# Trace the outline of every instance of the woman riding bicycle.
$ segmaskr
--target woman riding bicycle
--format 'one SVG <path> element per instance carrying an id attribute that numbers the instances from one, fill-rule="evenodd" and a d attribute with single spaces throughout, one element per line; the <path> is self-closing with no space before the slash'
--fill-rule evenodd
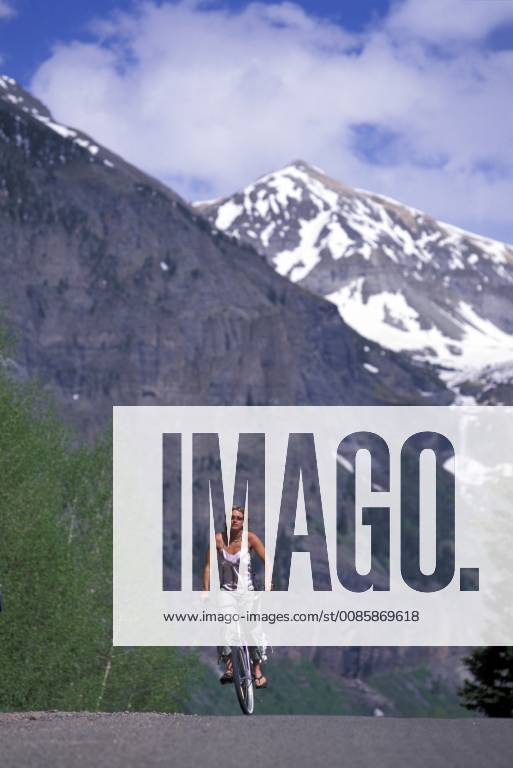
<path id="1" fill-rule="evenodd" d="M 255 591 L 250 555 L 253 550 L 265 564 L 266 555 L 264 545 L 257 535 L 249 530 L 247 534 L 247 548 L 243 546 L 244 509 L 237 505 L 232 508 L 230 531 L 229 536 L 226 528 L 223 533 L 216 534 L 215 538 L 216 552 L 219 568 L 221 590 L 227 592 L 246 593 Z M 264 688 L 267 684 L 267 679 L 262 672 L 263 650 L 258 646 L 250 646 L 249 650 L 253 663 L 256 688 Z M 225 662 L 225 671 L 219 681 L 223 684 L 233 682 L 233 668 L 230 656 L 232 650 L 226 645 L 218 648 L 220 658 Z M 203 578 L 204 591 L 210 591 L 210 549 L 206 556 Z M 268 579 L 266 574 L 266 584 Z"/>

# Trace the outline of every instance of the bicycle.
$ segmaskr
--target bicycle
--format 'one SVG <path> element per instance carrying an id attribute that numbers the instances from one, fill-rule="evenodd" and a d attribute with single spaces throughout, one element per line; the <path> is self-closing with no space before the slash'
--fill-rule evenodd
<path id="1" fill-rule="evenodd" d="M 232 669 L 232 677 L 235 688 L 238 701 L 242 711 L 246 715 L 251 715 L 254 711 L 255 683 L 254 662 L 247 643 L 242 637 L 240 620 L 237 621 L 235 625 L 237 629 L 237 638 L 234 637 L 225 643 L 230 647 L 231 651 L 228 657 L 231 661 Z M 266 644 L 262 635 L 257 641 L 253 640 L 255 644 L 264 647 L 263 660 L 266 660 L 265 651 Z M 246 600 L 250 595 L 251 601 L 260 600 L 260 592 L 254 592 L 246 593 Z M 229 593 L 231 597 L 235 597 L 233 593 Z M 243 610 L 239 606 L 239 611 Z"/>
<path id="2" fill-rule="evenodd" d="M 253 661 L 251 658 L 247 644 L 233 647 L 230 655 L 232 664 L 233 674 L 233 682 L 236 692 L 238 701 L 242 711 L 245 715 L 249 715 L 253 714 L 254 708 L 254 678 Z"/>
<path id="3" fill-rule="evenodd" d="M 227 666 L 227 672 L 231 678 L 230 682 L 234 685 L 238 701 L 244 715 L 251 715 L 254 711 L 255 687 L 255 678 L 254 661 L 247 642 L 242 640 L 240 629 L 240 625 L 238 625 L 238 638 L 231 641 L 230 648 L 230 653 L 219 658 L 224 658 L 225 662 L 230 661 L 231 670 Z M 266 659 L 265 650 L 262 659 Z"/>

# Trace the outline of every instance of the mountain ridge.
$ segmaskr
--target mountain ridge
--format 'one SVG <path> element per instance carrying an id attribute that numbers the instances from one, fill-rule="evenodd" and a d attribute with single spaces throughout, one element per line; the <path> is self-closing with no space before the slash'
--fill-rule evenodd
<path id="1" fill-rule="evenodd" d="M 447 380 L 467 369 L 504 363 L 513 358 L 513 317 L 510 307 L 513 296 L 513 247 L 438 221 L 424 212 L 382 195 L 352 188 L 329 177 L 321 170 L 302 161 L 296 161 L 282 169 L 265 175 L 235 194 L 209 203 L 200 203 L 195 206 L 215 227 L 255 246 L 274 269 L 292 281 L 333 302 L 346 322 L 364 336 L 388 349 L 403 352 L 437 367 Z"/>
<path id="2" fill-rule="evenodd" d="M 252 246 L 241 244 L 219 232 L 171 190 L 98 145 L 94 153 L 78 131 L 54 123 L 49 112 L 42 116 L 15 83 L 0 88 L 0 232 L 0 296 L 7 322 L 18 331 L 20 341 L 17 359 L 29 376 L 37 373 L 56 394 L 66 413 L 93 432 L 108 420 L 113 403 L 124 404 L 311 404 L 448 402 L 450 395 L 430 371 L 367 342 L 341 321 L 334 306 L 276 274 Z"/>

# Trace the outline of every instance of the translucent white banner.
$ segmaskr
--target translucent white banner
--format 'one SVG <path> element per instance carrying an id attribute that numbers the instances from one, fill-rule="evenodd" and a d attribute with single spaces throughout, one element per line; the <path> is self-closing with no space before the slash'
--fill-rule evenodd
<path id="1" fill-rule="evenodd" d="M 258 645 L 513 645 L 513 407 L 156 407 L 114 407 L 114 644 L 119 645 L 228 645 L 242 642 Z"/>

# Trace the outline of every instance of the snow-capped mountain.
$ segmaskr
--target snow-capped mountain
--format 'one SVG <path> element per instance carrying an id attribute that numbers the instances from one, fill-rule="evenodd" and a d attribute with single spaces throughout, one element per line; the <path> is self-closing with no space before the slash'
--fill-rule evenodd
<path id="1" fill-rule="evenodd" d="M 92 434 L 112 415 L 112 403 L 255 404 L 339 404 L 446 403 L 452 395 L 428 367 L 368 342 L 342 321 L 334 306 L 276 274 L 255 250 L 220 233 L 175 193 L 76 129 L 57 123 L 48 110 L 10 79 L 0 78 L 0 102 L 0 325 L 13 329 L 17 339 L 13 371 L 38 376 L 56 395 L 64 413 Z"/>
<path id="2" fill-rule="evenodd" d="M 256 247 L 280 274 L 335 303 L 345 321 L 365 337 L 391 350 L 408 352 L 414 357 L 442 367 L 446 378 L 462 372 L 513 360 L 513 247 L 462 230 L 435 220 L 427 214 L 386 197 L 342 185 L 318 169 L 299 161 L 264 177 L 229 198 L 197 204 L 197 208 L 219 229 Z"/>

